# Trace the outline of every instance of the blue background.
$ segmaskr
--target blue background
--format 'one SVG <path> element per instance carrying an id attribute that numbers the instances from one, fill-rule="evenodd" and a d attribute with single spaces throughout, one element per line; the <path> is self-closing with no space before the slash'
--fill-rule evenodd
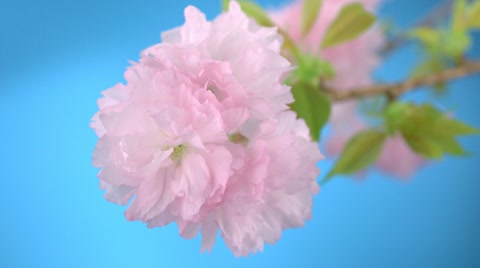
<path id="1" fill-rule="evenodd" d="M 115 1 L 83 0 L 0 0 L 0 267 L 480 267 L 480 137 L 462 138 L 462 144 L 474 153 L 475 157 L 458 159 L 448 157 L 439 163 L 433 163 L 419 171 L 412 180 L 405 182 L 374 172 L 363 182 L 339 178 L 326 185 L 315 199 L 314 216 L 304 228 L 287 230 L 276 246 L 266 245 L 264 252 L 245 258 L 235 258 L 222 241 L 218 239 L 212 253 L 200 254 L 200 239 L 186 240 L 180 238 L 174 225 L 150 230 L 138 222 L 127 222 L 123 215 L 124 207 L 106 202 L 98 188 L 97 171 L 91 164 L 91 156 L 97 138 L 88 126 L 91 117 L 97 109 L 96 101 L 101 91 L 123 80 L 123 73 L 128 64 L 127 60 L 136 60 L 141 50 L 159 41 L 159 33 L 183 23 L 183 9 L 188 3 L 197 6 L 211 19 L 220 11 L 219 1 L 181 0 L 165 3 L 158 0 Z M 475 76 L 452 83 L 452 93 L 440 103 L 447 107 L 455 107 L 458 118 L 480 127 L 479 106 L 480 76 Z M 397 1 L 385 3 L 381 15 L 390 17 L 401 26 L 409 26 L 438 1 Z M 388 59 L 377 76 L 385 81 L 404 78 L 419 55 L 413 47 L 406 47 Z M 278 6 L 286 1 L 258 1 L 265 6 Z M 320 163 L 324 170 L 330 169 L 330 161 Z M 425 93 L 415 93 L 413 98 L 425 98 Z"/>

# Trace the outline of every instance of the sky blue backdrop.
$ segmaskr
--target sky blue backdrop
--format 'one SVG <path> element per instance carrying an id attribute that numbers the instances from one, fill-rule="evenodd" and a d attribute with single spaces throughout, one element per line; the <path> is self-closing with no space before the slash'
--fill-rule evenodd
<path id="1" fill-rule="evenodd" d="M 199 254 L 200 239 L 186 241 L 179 237 L 175 226 L 149 230 L 139 223 L 126 222 L 123 215 L 124 208 L 105 201 L 98 187 L 97 172 L 91 165 L 91 155 L 97 138 L 88 126 L 90 118 L 96 110 L 96 101 L 101 91 L 122 80 L 129 59 L 136 60 L 140 50 L 159 41 L 159 32 L 183 24 L 183 8 L 188 4 L 196 5 L 212 19 L 220 10 L 218 1 L 179 0 L 166 3 L 159 0 L 114 1 L 84 0 L 1 0 L 0 5 L 0 214 L 0 267 L 480 267 L 480 216 L 480 138 L 463 138 L 462 143 L 477 156 L 465 159 L 446 158 L 443 162 L 430 165 L 423 169 L 408 183 L 375 173 L 364 182 L 341 179 L 330 182 L 315 199 L 314 218 L 302 229 L 287 230 L 276 245 L 266 247 L 264 252 L 247 258 L 235 258 L 228 250 L 222 240 L 218 240 L 211 254 Z M 441 103 L 449 107 L 456 105 L 458 117 L 480 127 L 479 104 L 480 76 L 452 83 L 453 93 Z M 390 16 L 402 26 L 407 26 L 438 1 L 397 1 L 387 2 L 381 14 Z M 407 47 L 387 61 L 378 76 L 386 81 L 404 77 L 418 55 L 413 48 Z M 277 6 L 284 2 L 259 1 L 266 6 Z M 320 165 L 329 169 L 329 161 Z M 423 98 L 421 93 L 414 98 Z"/>

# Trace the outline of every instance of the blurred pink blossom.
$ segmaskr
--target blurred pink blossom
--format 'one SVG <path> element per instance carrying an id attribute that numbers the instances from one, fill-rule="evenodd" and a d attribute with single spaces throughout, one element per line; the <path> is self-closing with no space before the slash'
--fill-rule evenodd
<path id="1" fill-rule="evenodd" d="M 305 38 L 302 38 L 301 29 L 301 19 L 303 0 L 296 0 L 291 4 L 284 7 L 280 10 L 272 11 L 271 14 L 277 25 L 288 32 L 292 38 L 305 52 L 309 52 L 315 54 L 332 63 L 336 72 L 336 79 L 332 80 L 332 85 L 339 89 L 347 89 L 361 85 L 367 85 L 371 83 L 371 72 L 381 63 L 381 58 L 377 55 L 377 51 L 383 46 L 385 41 L 380 28 L 376 26 L 352 41 L 330 48 L 320 50 L 323 37 L 329 25 L 335 18 L 343 6 L 353 2 L 361 2 L 367 10 L 374 12 L 378 5 L 379 0 L 323 0 L 321 10 L 312 28 Z"/>
<path id="2" fill-rule="evenodd" d="M 308 129 L 303 121 L 296 119 L 293 112 L 286 111 L 292 99 L 290 88 L 281 83 L 282 76 L 290 67 L 290 63 L 280 55 L 281 38 L 274 29 L 262 28 L 245 16 L 236 2 L 232 1 L 229 12 L 221 15 L 212 22 L 206 21 L 204 14 L 192 6 L 185 8 L 186 23 L 181 27 L 162 34 L 163 42 L 144 50 L 139 62 L 128 68 L 125 74 L 127 85 L 119 84 L 103 92 L 104 97 L 98 100 L 100 111 L 94 115 L 91 125 L 99 137 L 94 153 L 93 164 L 101 169 L 99 175 L 101 188 L 106 190 L 105 199 L 125 206 L 133 199 L 125 213 L 127 220 L 146 222 L 149 227 L 163 226 L 173 222 L 177 223 L 181 236 L 191 238 L 202 232 L 202 250 L 211 250 L 218 231 L 236 256 L 245 255 L 263 249 L 263 243 L 275 243 L 285 228 L 302 226 L 311 216 L 312 195 L 320 191 L 316 179 L 320 173 L 315 163 L 322 158 L 316 143 L 310 141 Z"/>
<path id="3" fill-rule="evenodd" d="M 401 178 L 407 179 L 413 175 L 417 171 L 419 167 L 426 163 L 426 159 L 412 151 L 401 135 L 399 134 L 394 136 L 387 139 L 384 145 L 384 148 L 379 157 L 376 163 L 380 169 L 388 173 L 393 174 Z"/>
<path id="4" fill-rule="evenodd" d="M 331 48 L 320 50 L 323 37 L 328 27 L 338 14 L 342 7 L 353 2 L 361 2 L 366 9 L 374 13 L 381 1 L 377 0 L 323 0 L 320 13 L 310 32 L 303 39 L 301 33 L 301 19 L 303 0 L 296 0 L 291 4 L 271 13 L 277 25 L 288 32 L 296 43 L 306 52 L 313 53 L 328 61 L 333 65 L 336 75 L 329 85 L 338 90 L 347 90 L 361 86 L 367 86 L 372 84 L 372 72 L 382 62 L 378 52 L 385 44 L 385 40 L 382 31 L 379 26 L 374 26 L 359 37 L 353 40 Z M 347 101 L 349 102 L 335 104 L 332 109 L 332 114 L 330 119 L 331 133 L 325 140 L 327 154 L 336 155 L 340 154 L 348 140 L 361 130 L 367 128 L 367 123 L 359 115 L 357 101 Z M 413 173 L 424 161 L 407 147 L 400 136 L 394 136 L 388 140 L 379 159 L 376 164 L 384 171 L 398 176 L 407 176 Z"/>

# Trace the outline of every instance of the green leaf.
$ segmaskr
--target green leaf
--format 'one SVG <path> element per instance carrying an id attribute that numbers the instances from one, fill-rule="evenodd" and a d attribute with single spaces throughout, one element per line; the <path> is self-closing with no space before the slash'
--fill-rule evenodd
<path id="1" fill-rule="evenodd" d="M 315 55 L 305 54 L 300 53 L 297 57 L 298 63 L 297 61 L 298 66 L 291 74 L 287 81 L 287 83 L 292 85 L 298 83 L 307 84 L 313 87 L 320 88 L 321 80 L 326 79 L 333 78 L 335 73 L 334 69 L 330 62 L 323 60 Z"/>
<path id="2" fill-rule="evenodd" d="M 387 129 L 392 134 L 401 129 L 405 127 L 409 119 L 408 116 L 411 109 L 411 105 L 407 103 L 399 102 L 392 102 L 386 109 L 384 114 L 386 123 Z"/>
<path id="3" fill-rule="evenodd" d="M 221 0 L 221 3 L 222 11 L 228 11 L 228 7 L 229 7 L 230 0 Z"/>
<path id="4" fill-rule="evenodd" d="M 438 72 L 443 70 L 447 67 L 440 57 L 431 57 L 419 63 L 414 69 L 411 75 L 411 76 L 415 78 L 427 75 Z"/>
<path id="5" fill-rule="evenodd" d="M 445 32 L 441 42 L 442 46 L 443 53 L 455 59 L 460 59 L 458 58 L 464 55 L 471 45 L 471 39 L 467 31 L 456 31 L 454 30 L 452 31 Z"/>
<path id="6" fill-rule="evenodd" d="M 411 112 L 411 116 L 413 116 L 413 118 L 425 118 L 425 119 L 430 121 L 431 122 L 435 122 L 435 120 L 439 119 L 445 116 L 445 114 L 429 103 L 424 103 L 420 105 L 410 103 L 410 106 L 413 108 Z"/>
<path id="7" fill-rule="evenodd" d="M 464 156 L 469 155 L 456 140 L 459 135 L 480 134 L 480 129 L 468 125 L 452 118 L 440 111 L 430 104 L 417 105 L 412 103 L 404 103 L 396 102 L 388 106 L 385 115 L 387 129 L 391 132 L 401 132 L 406 142 L 412 150 L 426 158 L 433 159 L 441 158 L 445 154 Z"/>
<path id="8" fill-rule="evenodd" d="M 249 1 L 238 1 L 239 4 L 243 12 L 248 16 L 256 20 L 256 21 L 260 26 L 269 27 L 274 27 L 275 25 L 274 23 L 266 12 L 258 5 L 253 2 Z"/>
<path id="9" fill-rule="evenodd" d="M 436 135 L 430 135 L 429 138 L 440 147 L 443 153 L 447 153 L 452 155 L 461 156 L 467 156 L 469 155 L 456 140 L 454 136 L 448 136 L 437 133 Z"/>
<path id="10" fill-rule="evenodd" d="M 417 134 L 412 134 L 402 133 L 405 140 L 411 149 L 415 152 L 421 155 L 426 158 L 431 159 L 437 159 L 442 157 L 443 153 L 442 148 L 438 144 L 427 137 Z"/>
<path id="11" fill-rule="evenodd" d="M 340 11 L 338 15 L 328 28 L 322 43 L 322 48 L 326 48 L 334 46 L 351 40 L 357 37 L 368 29 L 375 21 L 375 16 L 365 10 L 362 4 L 358 3 L 352 3 L 347 5 Z"/>
<path id="12" fill-rule="evenodd" d="M 310 130 L 311 139 L 318 142 L 321 130 L 327 122 L 330 115 L 331 104 L 327 96 L 317 88 L 301 83 L 297 83 L 292 87 L 292 91 L 295 101 L 289 106 L 297 113 L 297 117 L 304 119 Z"/>
<path id="13" fill-rule="evenodd" d="M 376 161 L 382 149 L 388 134 L 377 130 L 371 129 L 370 130 L 366 130 L 359 133 L 351 139 L 346 145 L 340 157 L 331 171 L 327 175 L 323 182 L 325 182 L 331 179 L 334 175 L 341 174 L 348 175 L 365 169 Z"/>
<path id="14" fill-rule="evenodd" d="M 439 121 L 434 122 L 434 129 L 438 129 L 441 133 L 445 133 L 445 135 L 470 135 L 475 134 L 479 135 L 480 133 L 480 129 L 468 125 L 460 121 L 454 119 L 448 118 L 442 118 L 442 120 L 437 120 Z"/>
<path id="15" fill-rule="evenodd" d="M 474 2 L 467 11 L 468 13 L 468 17 L 467 21 L 468 27 L 472 28 L 473 29 L 479 29 L 480 27 L 480 0 L 479 2 L 478 0 Z"/>
<path id="16" fill-rule="evenodd" d="M 302 36 L 306 36 L 309 32 L 314 24 L 316 20 L 318 15 L 319 15 L 322 2 L 322 0 L 304 0 L 301 21 L 301 30 Z"/>
<path id="17" fill-rule="evenodd" d="M 300 56 L 300 50 L 297 46 L 294 41 L 291 37 L 287 32 L 280 28 L 278 28 L 278 32 L 282 35 L 284 40 L 282 48 L 283 49 L 289 52 L 295 57 L 298 59 Z"/>
<path id="18" fill-rule="evenodd" d="M 440 33 L 434 29 L 429 27 L 419 27 L 409 32 L 411 33 L 408 34 L 412 37 L 417 39 L 422 42 L 423 45 L 431 49 L 432 49 L 439 46 L 440 40 Z"/>
<path id="19" fill-rule="evenodd" d="M 465 23 L 465 19 L 466 1 L 464 0 L 455 0 L 455 3 L 453 9 L 452 20 L 452 24 L 451 26 L 453 31 L 465 31 L 465 27 L 466 27 Z"/>
<path id="20" fill-rule="evenodd" d="M 428 104 L 424 104 L 420 106 L 411 103 L 407 103 L 407 109 L 403 120 L 397 129 L 401 131 L 404 135 L 413 135 L 415 136 L 431 130 L 433 122 L 435 122 L 443 115 L 434 108 L 434 107 Z"/>

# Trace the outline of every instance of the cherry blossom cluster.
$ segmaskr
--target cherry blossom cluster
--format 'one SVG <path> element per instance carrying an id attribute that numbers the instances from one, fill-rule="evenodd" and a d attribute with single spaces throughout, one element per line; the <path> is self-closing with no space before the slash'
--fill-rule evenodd
<path id="1" fill-rule="evenodd" d="M 284 229 L 302 226 L 311 217 L 312 195 L 320 191 L 316 180 L 320 172 L 316 164 L 322 157 L 317 144 L 311 141 L 308 128 L 287 106 L 294 101 L 289 87 L 283 84 L 286 73 L 292 69 L 291 65 L 280 53 L 282 38 L 275 28 L 260 27 L 243 13 L 237 2 L 231 1 L 229 10 L 210 22 L 206 20 L 205 15 L 191 5 L 185 9 L 185 25 L 162 34 L 162 42 L 143 51 L 138 62 L 133 63 L 125 72 L 126 84 L 118 84 L 103 92 L 103 96 L 98 102 L 99 110 L 94 116 L 91 124 L 99 137 L 94 153 L 94 165 L 101 169 L 99 175 L 101 189 L 106 190 L 105 197 L 109 201 L 128 206 L 125 215 L 128 220 L 145 222 L 149 227 L 159 227 L 175 222 L 182 237 L 189 239 L 202 233 L 202 250 L 211 250 L 218 232 L 236 257 L 263 250 L 264 243 L 276 243 Z"/>

